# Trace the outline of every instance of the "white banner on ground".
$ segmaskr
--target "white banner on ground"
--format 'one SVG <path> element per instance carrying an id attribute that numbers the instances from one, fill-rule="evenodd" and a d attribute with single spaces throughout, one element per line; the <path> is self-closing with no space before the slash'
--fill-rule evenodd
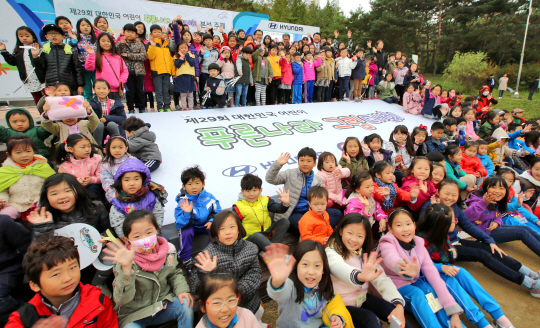
<path id="1" fill-rule="evenodd" d="M 175 16 L 181 15 L 185 25 L 189 25 L 192 32 L 197 31 L 196 25 L 199 24 L 203 27 L 209 25 L 216 28 L 222 25 L 225 31 L 230 31 L 233 27 L 233 19 L 238 13 L 236 12 L 214 9 L 143 0 L 57 0 L 53 0 L 56 14 L 68 17 L 72 22 L 75 28 L 76 21 L 83 17 L 87 18 L 93 23 L 95 16 L 102 16 L 108 19 L 110 29 L 114 32 L 116 36 L 121 32 L 124 25 L 138 21 L 144 22 L 147 28 L 147 32 L 150 33 L 149 29 L 152 24 L 165 25 L 169 24 Z"/>
<path id="2" fill-rule="evenodd" d="M 292 158 L 282 169 L 297 168 L 296 155 L 301 148 L 308 146 L 314 149 L 319 154 L 324 151 L 332 152 L 339 162 L 343 141 L 350 136 L 357 136 L 360 140 L 372 133 L 378 133 L 384 140 L 388 140 L 391 133 L 396 125 L 405 124 L 411 133 L 413 128 L 421 124 L 429 126 L 434 122 L 421 116 L 405 114 L 401 106 L 387 104 L 382 101 L 373 100 L 360 103 L 340 102 L 292 105 L 203 110 L 167 113 L 155 113 L 137 114 L 136 116 L 151 124 L 151 130 L 157 134 L 157 141 L 163 157 L 163 163 L 152 175 L 152 180 L 165 186 L 169 194 L 164 223 L 174 223 L 174 209 L 177 205 L 175 198 L 182 186 L 180 179 L 181 172 L 186 168 L 197 164 L 206 175 L 205 188 L 219 200 L 222 208 L 227 208 L 237 201 L 242 176 L 247 173 L 257 174 L 263 181 L 263 195 L 275 195 L 279 186 L 274 186 L 264 182 L 266 171 L 282 152 L 291 152 Z"/>

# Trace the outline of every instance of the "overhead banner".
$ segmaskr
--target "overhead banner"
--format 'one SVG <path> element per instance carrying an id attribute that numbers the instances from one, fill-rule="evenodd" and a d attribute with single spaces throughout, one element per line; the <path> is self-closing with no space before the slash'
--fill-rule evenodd
<path id="1" fill-rule="evenodd" d="M 159 169 L 152 173 L 152 180 L 165 186 L 170 196 L 166 205 L 165 223 L 174 223 L 175 196 L 179 193 L 182 186 L 180 179 L 183 169 L 196 165 L 206 174 L 205 189 L 216 197 L 224 209 L 230 207 L 237 201 L 240 190 L 240 179 L 247 173 L 257 174 L 263 181 L 263 195 L 275 195 L 279 187 L 266 183 L 265 176 L 268 169 L 281 153 L 290 152 L 292 157 L 282 170 L 298 167 L 296 156 L 301 148 L 308 146 L 314 149 L 319 154 L 324 151 L 332 152 L 338 161 L 341 157 L 341 146 L 347 137 L 354 136 L 361 140 L 369 134 L 377 133 L 386 141 L 396 125 L 405 124 L 412 133 L 412 128 L 421 124 L 429 126 L 434 122 L 418 115 L 405 114 L 401 106 L 388 104 L 378 100 L 369 100 L 360 104 L 351 102 L 340 102 L 293 105 L 201 110 L 166 113 L 156 113 L 136 114 L 136 116 L 151 124 L 151 130 L 157 134 L 157 143 L 162 153 L 163 161 Z"/>
<path id="2" fill-rule="evenodd" d="M 205 26 L 209 25 L 216 28 L 222 26 L 225 31 L 230 31 L 233 27 L 233 23 L 234 17 L 238 14 L 237 12 L 206 8 L 152 1 L 140 0 L 87 0 L 83 1 L 79 0 L 53 0 L 56 14 L 68 17 L 72 22 L 74 26 L 79 18 L 86 17 L 93 23 L 95 16 L 102 16 L 108 19 L 110 29 L 117 35 L 121 32 L 124 25 L 128 23 L 133 23 L 140 20 L 146 24 L 148 34 L 150 25 L 154 24 L 163 25 L 168 25 L 176 15 L 181 15 L 184 23 L 190 26 L 190 30 L 194 32 L 197 31 L 197 25 Z"/>

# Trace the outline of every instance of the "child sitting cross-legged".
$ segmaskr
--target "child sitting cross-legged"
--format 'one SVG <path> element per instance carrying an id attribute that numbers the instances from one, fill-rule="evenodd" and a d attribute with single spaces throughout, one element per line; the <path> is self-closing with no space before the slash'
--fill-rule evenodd
<path id="1" fill-rule="evenodd" d="M 182 187 L 180 193 L 176 198 L 178 205 L 175 210 L 176 228 L 180 230 L 182 248 L 179 252 L 178 256 L 184 263 L 184 264 L 189 273 L 191 269 L 191 253 L 194 234 L 204 234 L 208 235 L 215 215 L 221 211 L 221 207 L 218 200 L 210 193 L 204 189 L 205 185 L 205 174 L 196 166 L 184 170 L 181 175 Z"/>
<path id="2" fill-rule="evenodd" d="M 326 210 L 326 206 L 328 199 L 328 191 L 323 186 L 312 186 L 308 192 L 308 203 L 310 208 L 307 213 L 305 213 L 298 223 L 301 237 L 301 241 L 309 240 L 313 240 L 325 245 L 333 231 L 329 221 L 329 216 Z"/>
<path id="3" fill-rule="evenodd" d="M 278 159 L 271 165 L 266 174 L 266 181 L 271 184 L 278 185 L 284 184 L 284 188 L 291 191 L 290 206 L 287 212 L 275 216 L 275 220 L 284 219 L 289 219 L 291 226 L 293 230 L 299 232 L 299 222 L 303 215 L 309 210 L 308 197 L 308 192 L 311 187 L 316 186 L 321 186 L 322 182 L 320 178 L 314 174 L 313 169 L 315 167 L 317 156 L 315 150 L 305 146 L 298 154 L 298 168 L 290 169 L 280 172 L 281 168 L 288 163 L 291 157 L 290 153 L 282 153 Z M 327 211 L 329 215 L 330 225 L 334 228 L 342 217 L 342 213 L 338 209 L 328 208 Z M 360 151 L 360 146 L 357 150 Z"/>
<path id="4" fill-rule="evenodd" d="M 262 190 L 262 181 L 259 177 L 252 174 L 245 174 L 241 181 L 241 192 L 239 195 L 239 199 L 233 206 L 234 211 L 238 214 L 246 231 L 245 239 L 257 245 L 262 254 L 271 243 L 281 243 L 289 227 L 289 221 L 285 219 L 277 220 L 274 223 L 268 212 L 279 213 L 285 213 L 289 208 L 289 192 L 279 190 L 278 192 L 280 203 L 267 196 L 261 196 Z"/>
<path id="5" fill-rule="evenodd" d="M 32 327 L 39 322 L 42 327 L 71 327 L 118 328 L 118 320 L 111 301 L 108 297 L 102 294 L 101 290 L 93 286 L 80 283 L 81 274 L 80 269 L 79 254 L 73 240 L 63 236 L 48 236 L 44 235 L 35 239 L 29 247 L 23 261 L 23 268 L 30 281 L 29 286 L 36 294 L 27 304 L 11 314 L 9 321 L 5 327 L 12 328 Z"/>

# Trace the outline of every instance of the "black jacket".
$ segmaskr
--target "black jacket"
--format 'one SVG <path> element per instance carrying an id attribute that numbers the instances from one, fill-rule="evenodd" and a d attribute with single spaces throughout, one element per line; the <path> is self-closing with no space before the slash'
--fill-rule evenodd
<path id="1" fill-rule="evenodd" d="M 84 86 L 85 84 L 84 73 L 82 65 L 78 57 L 77 49 L 66 44 L 58 45 L 49 44 L 45 44 L 44 48 L 40 56 L 34 59 L 37 72 L 39 69 L 39 74 L 44 74 L 47 85 L 53 85 L 59 82 L 67 84 L 71 90 L 75 90 L 80 86 Z M 65 52 L 71 47 L 71 54 Z"/>
<path id="2" fill-rule="evenodd" d="M 30 49 L 22 49 L 18 48 L 12 55 L 7 51 L 0 51 L 3 57 L 7 64 L 14 66 L 16 66 L 19 72 L 20 77 L 21 81 L 25 81 L 27 78 L 27 73 L 26 68 L 24 62 L 24 51 L 30 52 Z M 45 80 L 45 72 L 41 71 L 36 68 L 35 72 L 40 82 L 43 83 Z M 35 60 L 31 54 L 29 54 L 30 59 L 32 66 L 35 66 Z"/>
<path id="3" fill-rule="evenodd" d="M 123 103 L 120 101 L 115 101 L 108 115 L 105 115 L 101 106 L 101 104 L 97 97 L 95 97 L 90 100 L 90 104 L 93 110 L 99 118 L 103 117 L 109 122 L 115 122 L 118 126 L 120 134 L 125 138 L 125 132 L 121 126 L 122 122 L 127 119 L 125 112 Z"/>
<path id="4" fill-rule="evenodd" d="M 539 80 L 534 79 L 530 84 L 529 87 L 529 91 L 536 91 L 538 89 L 539 85 Z"/>
<path id="5" fill-rule="evenodd" d="M 22 268 L 22 259 L 31 241 L 31 234 L 26 228 L 9 217 L 5 215 L 0 215 L 0 285 L 6 285 L 16 289 L 23 282 L 24 272 Z"/>

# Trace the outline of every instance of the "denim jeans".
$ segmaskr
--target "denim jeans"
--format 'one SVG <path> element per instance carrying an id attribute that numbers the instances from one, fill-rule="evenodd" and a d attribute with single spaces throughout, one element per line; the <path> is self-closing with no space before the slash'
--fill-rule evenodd
<path id="1" fill-rule="evenodd" d="M 237 82 L 235 86 L 236 88 L 235 103 L 238 107 L 242 106 L 246 107 L 247 95 L 249 84 L 238 83 Z M 241 98 L 241 103 L 240 101 Z"/>
<path id="2" fill-rule="evenodd" d="M 105 133 L 110 136 L 117 134 L 120 134 L 119 128 L 116 122 L 110 121 L 110 123 L 109 121 L 105 127 L 104 123 L 100 122 L 96 128 L 92 133 L 97 145 L 101 147 L 103 144 Z"/>
<path id="3" fill-rule="evenodd" d="M 347 97 L 348 99 L 349 93 L 349 88 L 350 76 L 345 76 L 347 77 L 340 77 L 339 80 L 339 90 L 338 101 L 342 101 L 344 96 L 344 91 L 345 93 L 345 97 Z"/>
<path id="4" fill-rule="evenodd" d="M 332 100 L 332 92 L 334 87 L 335 81 L 330 79 L 328 88 L 326 88 L 325 93 L 326 91 L 325 100 L 327 102 L 333 101 Z"/>
<path id="5" fill-rule="evenodd" d="M 127 324 L 122 327 L 125 328 L 144 328 L 148 326 L 151 326 L 163 324 L 167 322 L 177 320 L 177 328 L 188 327 L 193 327 L 194 315 L 193 309 L 188 307 L 188 302 L 184 297 L 183 302 L 185 304 L 181 304 L 179 299 L 176 296 L 173 303 L 169 302 L 167 304 L 167 308 L 162 310 L 154 315 Z"/>
<path id="6" fill-rule="evenodd" d="M 531 250 L 537 255 L 540 256 L 540 235 L 535 232 L 534 230 L 529 227 L 525 226 L 504 226 L 504 225 L 493 230 L 490 235 L 497 243 L 503 243 L 513 241 L 520 240 Z"/>
<path id="7" fill-rule="evenodd" d="M 266 231 L 262 232 L 258 232 L 253 234 L 249 236 L 246 240 L 254 243 L 258 247 L 260 251 L 265 251 L 267 246 L 268 246 L 272 243 L 282 243 L 285 235 L 290 225 L 289 221 L 285 219 L 281 219 L 273 223 Z M 272 239 L 268 239 L 269 236 Z"/>
<path id="8" fill-rule="evenodd" d="M 399 102 L 398 101 L 398 99 L 394 96 L 390 97 L 389 97 L 382 99 L 382 100 L 390 104 Z"/>
<path id="9" fill-rule="evenodd" d="M 158 110 L 161 109 L 168 109 L 170 105 L 170 96 L 169 92 L 170 86 L 170 79 L 171 75 L 166 73 L 162 74 L 159 74 L 153 77 L 157 106 Z"/>

